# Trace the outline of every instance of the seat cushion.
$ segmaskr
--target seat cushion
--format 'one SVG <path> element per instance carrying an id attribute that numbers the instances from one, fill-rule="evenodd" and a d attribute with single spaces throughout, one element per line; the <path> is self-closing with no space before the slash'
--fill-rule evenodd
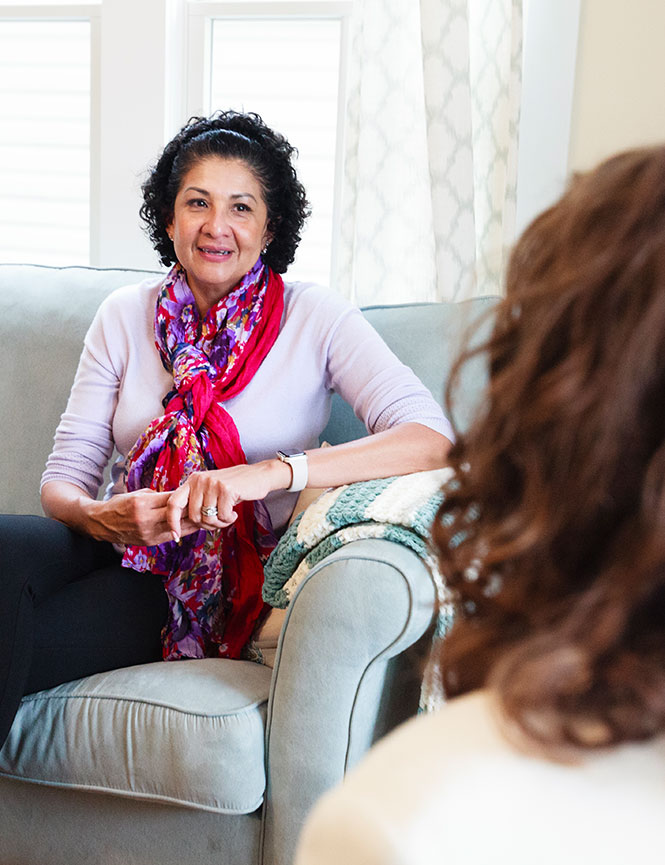
<path id="1" fill-rule="evenodd" d="M 208 659 L 141 665 L 99 674 L 25 697 L 0 755 L 0 774 L 42 784 L 89 789 L 121 795 L 169 802 L 220 813 L 251 813 L 261 804 L 265 787 L 264 744 L 265 712 L 272 670 L 252 662 L 217 659 Z"/>

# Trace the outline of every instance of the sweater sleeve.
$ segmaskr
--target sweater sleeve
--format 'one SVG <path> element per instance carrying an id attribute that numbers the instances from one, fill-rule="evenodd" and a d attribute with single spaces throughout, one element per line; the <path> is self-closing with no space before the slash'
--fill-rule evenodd
<path id="1" fill-rule="evenodd" d="M 56 430 L 53 449 L 47 461 L 40 485 L 56 480 L 65 481 L 75 485 L 92 497 L 96 497 L 103 478 L 103 474 L 114 449 L 112 425 L 122 373 L 114 363 L 107 333 L 112 333 L 113 327 L 108 325 L 109 303 L 107 299 L 99 309 L 86 335 L 76 375 L 65 411 Z"/>
<path id="2" fill-rule="evenodd" d="M 421 423 L 454 441 L 452 426 L 431 394 L 411 369 L 399 360 L 357 308 L 350 306 L 338 317 L 329 341 L 327 370 L 330 388 L 340 394 L 351 406 L 356 414 L 365 424 L 369 432 L 376 433 L 405 422 Z"/>

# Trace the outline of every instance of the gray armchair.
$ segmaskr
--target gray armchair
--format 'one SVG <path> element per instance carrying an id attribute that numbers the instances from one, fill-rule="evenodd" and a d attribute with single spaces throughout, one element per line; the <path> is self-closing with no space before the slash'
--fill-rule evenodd
<path id="1" fill-rule="evenodd" d="M 426 568 L 414 553 L 384 540 L 357 541 L 331 555 L 309 573 L 290 606 L 281 635 L 274 671 L 246 661 L 208 660 L 144 665 L 100 674 L 26 697 L 0 756 L 0 862 L 15 865 L 155 865 L 204 865 L 289 865 L 301 825 L 314 801 L 343 775 L 379 736 L 416 711 L 422 658 L 428 644 L 435 590 Z M 8 368 L 0 383 L 3 441 L 0 513 L 40 513 L 37 486 L 57 421 L 64 406 L 85 331 L 99 302 L 114 287 L 142 279 L 145 273 L 120 270 L 0 265 L 0 288 L 4 302 L 0 338 Z M 457 304 L 431 304 L 367 309 L 366 315 L 402 359 L 412 366 L 438 398 L 465 326 L 494 300 L 488 298 Z M 334 443 L 365 433 L 347 405 L 336 398 L 325 438 Z M 464 381 L 459 420 L 463 426 L 483 383 L 483 369 L 471 366 Z"/>

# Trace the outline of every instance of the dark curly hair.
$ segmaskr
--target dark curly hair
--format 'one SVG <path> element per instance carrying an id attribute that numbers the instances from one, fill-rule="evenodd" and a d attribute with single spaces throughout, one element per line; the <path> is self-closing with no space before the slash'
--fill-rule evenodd
<path id="1" fill-rule="evenodd" d="M 506 718 L 531 739 L 548 748 L 597 747 L 644 739 L 665 731 L 665 226 L 665 146 L 621 153 L 574 180 L 560 201 L 533 221 L 516 245 L 509 262 L 506 297 L 496 309 L 493 333 L 483 346 L 467 351 L 457 363 L 447 395 L 452 401 L 463 363 L 479 352 L 488 359 L 489 379 L 483 410 L 450 453 L 456 477 L 434 527 L 441 564 L 461 610 L 442 655 L 446 688 L 450 696 L 488 685 L 495 690 Z"/>
<path id="2" fill-rule="evenodd" d="M 276 272 L 283 273 L 294 259 L 304 223 L 310 212 L 304 187 L 298 180 L 292 161 L 297 152 L 283 136 L 269 128 L 258 114 L 232 111 L 219 111 L 208 118 L 192 117 L 165 148 L 142 187 L 144 202 L 139 213 L 146 226 L 146 230 L 163 264 L 168 266 L 176 261 L 175 247 L 165 231 L 173 217 L 175 200 L 184 175 L 198 161 L 213 156 L 242 160 L 252 172 L 261 186 L 268 215 L 268 229 L 273 237 L 262 260 Z"/>

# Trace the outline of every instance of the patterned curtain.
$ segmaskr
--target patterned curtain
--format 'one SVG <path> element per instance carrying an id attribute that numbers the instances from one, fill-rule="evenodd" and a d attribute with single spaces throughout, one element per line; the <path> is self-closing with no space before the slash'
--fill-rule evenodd
<path id="1" fill-rule="evenodd" d="M 522 51 L 522 0 L 354 0 L 346 123 L 345 171 L 338 289 L 360 305 L 455 299 L 500 293 L 506 250 L 513 242 Z"/>

